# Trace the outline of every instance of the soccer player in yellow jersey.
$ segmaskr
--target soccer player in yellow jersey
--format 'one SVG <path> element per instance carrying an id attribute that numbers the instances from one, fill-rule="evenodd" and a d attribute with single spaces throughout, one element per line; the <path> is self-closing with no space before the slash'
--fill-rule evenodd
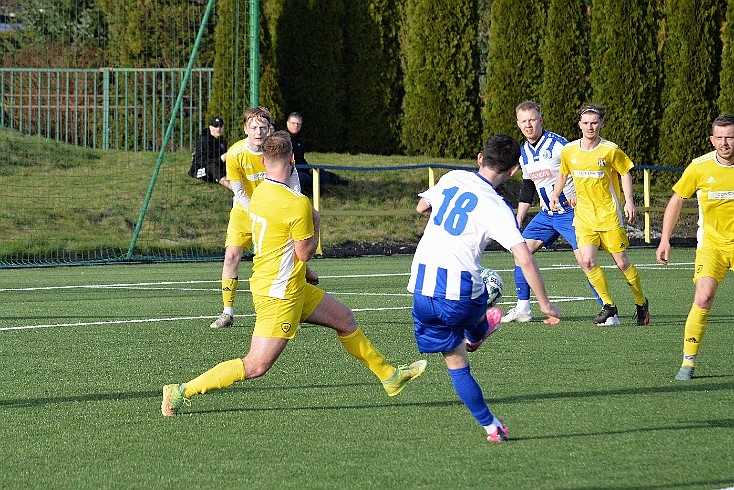
<path id="1" fill-rule="evenodd" d="M 551 208 L 558 211 L 562 206 L 559 197 L 563 191 L 567 176 L 571 174 L 577 195 L 568 197 L 568 202 L 575 210 L 574 222 L 579 250 L 582 258 L 579 262 L 589 281 L 605 304 L 593 322 L 598 325 L 619 325 L 618 312 L 610 293 L 607 279 L 598 262 L 598 248 L 609 252 L 631 288 L 636 306 L 636 325 L 647 325 L 649 321 L 648 302 L 644 295 L 638 271 L 630 261 L 626 252 L 629 242 L 623 223 L 625 216 L 630 224 L 634 220 L 636 211 L 633 199 L 633 182 L 629 172 L 633 165 L 630 159 L 616 144 L 601 138 L 600 132 L 604 125 L 605 107 L 594 104 L 584 104 L 578 111 L 580 128 L 582 132 L 581 139 L 571 142 L 562 149 L 560 170 L 554 186 Z M 624 205 L 621 205 L 620 178 L 624 195 Z"/>
<path id="2" fill-rule="evenodd" d="M 287 132 L 278 131 L 268 138 L 263 145 L 264 162 L 267 178 L 253 193 L 248 208 L 251 219 L 255 253 L 252 276 L 250 282 L 256 314 L 256 320 L 249 351 L 245 357 L 222 362 L 188 383 L 164 385 L 161 409 L 163 416 L 173 416 L 192 396 L 224 388 L 236 382 L 263 376 L 275 362 L 290 340 L 295 337 L 299 323 L 306 322 L 327 327 L 334 330 L 345 349 L 362 363 L 380 379 L 388 396 L 398 395 L 409 382 L 422 374 L 427 364 L 425 360 L 416 361 L 409 365 L 393 367 L 373 345 L 357 325 L 352 310 L 314 285 L 319 276 L 307 269 L 306 263 L 316 251 L 320 218 L 305 195 L 287 185 L 286 181 L 293 175 L 294 161 L 291 142 Z"/>
<path id="3" fill-rule="evenodd" d="M 694 299 L 685 324 L 683 351 L 683 360 L 675 379 L 681 381 L 693 379 L 698 352 L 707 327 L 707 320 L 718 286 L 730 268 L 734 271 L 734 115 L 726 114 L 714 119 L 710 139 L 715 150 L 693 160 L 686 168 L 682 176 L 672 189 L 673 193 L 664 213 L 661 238 L 656 254 L 657 262 L 667 265 L 671 248 L 670 239 L 680 214 L 684 200 L 696 194 L 699 208 L 699 228 L 693 280 L 695 287 Z"/>
<path id="4" fill-rule="evenodd" d="M 234 194 L 234 202 L 230 215 L 225 244 L 225 257 L 223 267 L 221 288 L 223 303 L 223 312 L 209 327 L 216 329 L 234 325 L 234 304 L 238 283 L 238 271 L 243 252 L 252 247 L 251 222 L 248 213 L 249 202 L 254 190 L 265 178 L 265 171 L 262 161 L 262 145 L 270 130 L 271 116 L 266 107 L 253 107 L 244 114 L 244 130 L 247 136 L 230 147 L 226 156 L 227 176 Z M 289 177 L 289 184 L 298 185 L 297 175 Z"/>

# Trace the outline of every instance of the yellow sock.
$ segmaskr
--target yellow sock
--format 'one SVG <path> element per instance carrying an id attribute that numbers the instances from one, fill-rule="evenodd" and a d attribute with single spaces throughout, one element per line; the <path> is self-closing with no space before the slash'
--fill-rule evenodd
<path id="1" fill-rule="evenodd" d="M 599 265 L 585 273 L 588 279 L 588 280 L 597 292 L 604 304 L 614 305 L 613 301 L 610 294 L 607 279 L 603 271 Z"/>
<path id="2" fill-rule="evenodd" d="M 238 279 L 236 278 L 233 279 L 222 277 L 222 284 L 221 289 L 222 293 L 223 303 L 225 307 L 233 307 L 237 288 L 238 284 Z"/>
<path id="3" fill-rule="evenodd" d="M 396 369 L 388 363 L 384 355 L 378 351 L 364 334 L 358 326 L 355 332 L 346 336 L 339 336 L 338 338 L 346 350 L 363 364 L 371 371 L 382 381 L 388 379 L 395 373 Z"/>
<path id="4" fill-rule="evenodd" d="M 630 265 L 630 267 L 625 271 L 622 272 L 625 277 L 627 282 L 630 286 L 633 294 L 635 303 L 638 305 L 644 305 L 645 301 L 645 297 L 643 293 L 641 282 L 638 271 L 634 265 Z"/>
<path id="5" fill-rule="evenodd" d="M 685 356 L 696 356 L 698 352 L 707 327 L 707 317 L 710 310 L 705 310 L 693 304 L 689 312 L 685 326 L 683 350 Z"/>
<path id="6" fill-rule="evenodd" d="M 244 363 L 241 357 L 220 363 L 214 367 L 192 380 L 185 384 L 184 397 L 189 398 L 194 395 L 201 394 L 228 387 L 238 381 L 243 381 L 245 377 Z"/>

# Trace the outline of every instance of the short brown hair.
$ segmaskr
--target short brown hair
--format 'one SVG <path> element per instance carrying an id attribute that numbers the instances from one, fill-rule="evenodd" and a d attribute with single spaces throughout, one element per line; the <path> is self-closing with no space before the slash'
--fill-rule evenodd
<path id="1" fill-rule="evenodd" d="M 542 116 L 540 104 L 534 101 L 530 100 L 526 100 L 515 107 L 516 114 L 521 111 L 536 110 L 540 116 L 541 114 Z"/>
<path id="2" fill-rule="evenodd" d="M 292 153 L 292 144 L 290 134 L 286 131 L 280 130 L 275 132 L 264 141 L 262 149 L 264 157 L 266 161 L 281 161 L 289 158 Z"/>
<path id="3" fill-rule="evenodd" d="M 734 115 L 730 114 L 723 114 L 718 117 L 713 121 L 712 126 L 712 133 L 714 127 L 717 126 L 721 127 L 730 126 L 734 125 Z"/>
<path id="4" fill-rule="evenodd" d="M 264 119 L 269 126 L 272 120 L 271 115 L 269 111 L 266 107 L 262 106 L 256 106 L 258 107 L 253 107 L 247 110 L 244 115 L 244 122 L 245 126 L 253 119 Z"/>
<path id="5" fill-rule="evenodd" d="M 588 112 L 594 113 L 598 115 L 600 121 L 603 121 L 606 113 L 606 108 L 600 105 L 591 103 L 585 103 L 577 110 L 577 114 L 579 118 L 583 115 Z"/>

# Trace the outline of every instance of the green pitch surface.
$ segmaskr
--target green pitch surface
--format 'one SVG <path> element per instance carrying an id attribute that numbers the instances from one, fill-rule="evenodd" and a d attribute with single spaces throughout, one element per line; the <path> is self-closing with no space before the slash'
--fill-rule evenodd
<path id="1" fill-rule="evenodd" d="M 673 381 L 681 356 L 683 326 L 692 298 L 693 250 L 674 249 L 669 267 L 657 266 L 653 249 L 630 250 L 650 299 L 651 325 L 635 327 L 631 292 L 616 267 L 605 269 L 624 324 L 618 327 L 597 327 L 591 321 L 599 309 L 570 251 L 537 253 L 549 291 L 565 316 L 558 326 L 544 326 L 535 304 L 533 323 L 505 325 L 470 357 L 473 371 L 494 414 L 506 420 L 512 441 L 504 444 L 487 444 L 483 431 L 456 397 L 440 355 L 428 355 L 428 370 L 398 397 L 388 398 L 373 375 L 346 353 L 330 330 L 305 324 L 267 376 L 196 398 L 176 417 L 164 418 L 160 413 L 162 385 L 189 380 L 217 363 L 246 354 L 253 325 L 252 308 L 246 280 L 240 283 L 235 327 L 212 332 L 207 326 L 220 311 L 219 263 L 113 266 L 0 271 L 0 488 L 535 488 L 719 488 L 734 485 L 734 325 L 732 276 L 720 286 L 693 381 Z M 420 358 L 412 335 L 411 299 L 405 288 L 410 256 L 312 261 L 323 287 L 352 308 L 361 327 L 392 363 L 408 362 Z M 507 293 L 499 305 L 506 311 L 515 301 L 510 254 L 489 253 L 482 263 L 501 272 Z M 251 263 L 242 263 L 241 278 L 249 277 Z M 603 266 L 612 266 L 608 255 L 601 254 Z"/>

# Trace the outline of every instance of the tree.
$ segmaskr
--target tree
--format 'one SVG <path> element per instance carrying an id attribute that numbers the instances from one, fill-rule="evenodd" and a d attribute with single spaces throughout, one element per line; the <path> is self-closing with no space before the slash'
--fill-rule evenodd
<path id="1" fill-rule="evenodd" d="M 27 0 L 12 8 L 18 22 L 13 24 L 11 30 L 0 37 L 0 55 L 4 55 L 1 66 L 32 67 L 78 67 L 82 68 L 103 66 L 107 65 L 102 55 L 107 44 L 105 19 L 96 8 L 93 0 Z"/>
<path id="2" fill-rule="evenodd" d="M 721 56 L 721 42 L 719 33 L 721 19 L 716 0 L 668 0 L 666 41 L 664 47 L 664 62 L 665 76 L 662 100 L 664 109 L 661 122 L 659 162 L 663 166 L 684 167 L 695 157 L 710 149 L 708 141 L 711 122 L 716 115 L 716 101 L 718 82 L 718 69 Z"/>
<path id="3" fill-rule="evenodd" d="M 719 113 L 734 113 L 734 0 L 729 0 L 726 12 L 726 25 L 724 31 L 724 36 L 722 57 L 720 75 L 720 89 L 718 101 L 718 107 Z"/>
<path id="4" fill-rule="evenodd" d="M 401 69 L 399 36 L 402 14 L 399 0 L 353 0 L 347 3 L 347 20 L 345 27 L 345 47 L 344 64 L 346 72 L 346 121 L 345 131 L 346 149 L 351 152 L 362 152 L 380 154 L 397 153 L 400 143 L 400 112 L 403 96 L 403 74 Z"/>
<path id="5" fill-rule="evenodd" d="M 104 12 L 109 24 L 109 38 L 110 60 L 113 66 L 136 67 L 164 67 L 179 68 L 187 64 L 201 23 L 206 3 L 197 5 L 187 0 L 161 0 L 154 2 L 142 0 L 98 0 L 100 7 Z M 197 66 L 212 66 L 211 40 L 214 32 L 214 21 L 210 23 L 200 46 Z"/>
<path id="6" fill-rule="evenodd" d="M 242 116 L 249 106 L 249 51 L 248 12 L 244 2 L 237 0 L 219 0 L 215 35 L 215 51 L 213 83 L 209 109 L 210 116 L 216 114 L 221 116 L 225 122 L 228 141 L 233 142 L 242 138 L 243 121 Z"/>
<path id="7" fill-rule="evenodd" d="M 543 45 L 543 73 L 540 97 L 544 119 L 550 129 L 573 141 L 579 133 L 578 119 L 574 110 L 587 100 L 589 92 L 588 76 L 590 71 L 588 51 L 588 41 L 590 34 L 590 22 L 586 0 L 549 0 L 545 39 Z"/>
<path id="8" fill-rule="evenodd" d="M 276 23 L 277 44 L 275 48 L 278 82 L 283 98 L 285 112 L 298 111 L 304 116 L 304 127 L 302 131 L 310 150 L 340 151 L 344 148 L 345 106 L 345 85 L 343 55 L 343 30 L 344 0 L 287 0 L 284 4 Z"/>
<path id="9" fill-rule="evenodd" d="M 524 100 L 529 99 L 539 100 L 543 70 L 540 48 L 543 39 L 545 14 L 542 1 L 518 2 L 514 0 L 494 0 L 491 7 L 489 48 L 486 75 L 486 86 L 484 94 L 484 102 L 485 136 L 495 133 L 507 133 L 519 138 L 520 134 L 516 124 L 515 106 Z"/>
<path id="10" fill-rule="evenodd" d="M 591 11 L 592 20 L 591 35 L 591 84 L 594 102 L 607 106 L 607 115 L 602 136 L 618 144 L 636 164 L 651 164 L 655 162 L 657 136 L 653 122 L 659 118 L 659 85 L 660 76 L 657 50 L 658 42 L 658 25 L 657 0 L 594 0 Z"/>
<path id="11" fill-rule="evenodd" d="M 406 31 L 403 49 L 405 64 L 405 91 L 402 142 L 409 153 L 443 157 L 466 157 L 475 154 L 480 145 L 480 111 L 478 101 L 478 54 L 476 32 L 478 20 L 476 0 L 408 0 L 406 4 Z"/>

